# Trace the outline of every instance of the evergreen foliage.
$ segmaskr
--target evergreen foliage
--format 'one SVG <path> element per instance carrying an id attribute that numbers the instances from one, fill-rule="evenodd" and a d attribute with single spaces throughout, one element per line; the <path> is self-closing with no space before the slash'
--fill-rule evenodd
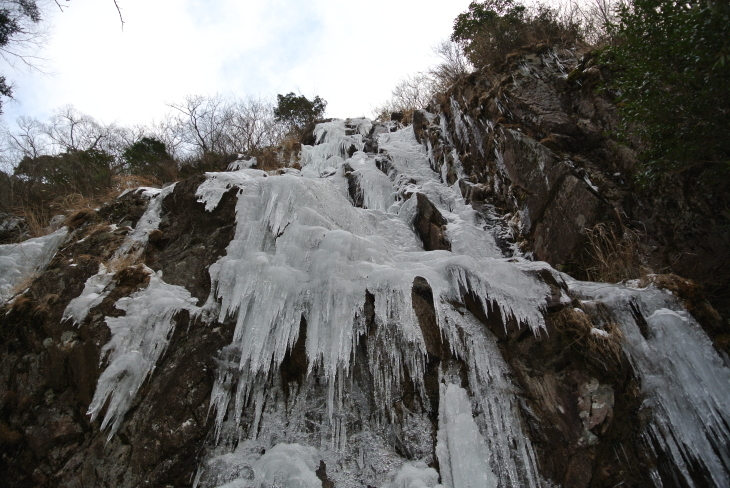
<path id="1" fill-rule="evenodd" d="M 173 159 L 169 154 L 164 143 L 153 137 L 143 137 L 140 140 L 129 146 L 123 151 L 122 157 L 127 166 L 127 170 L 131 173 L 136 175 L 151 176 L 163 182 L 170 181 L 174 174 L 174 169 L 176 169 L 176 164 Z"/>
<path id="2" fill-rule="evenodd" d="M 503 62 L 507 54 L 525 45 L 537 43 L 558 44 L 570 44 L 582 39 L 581 25 L 570 18 L 562 18 L 557 10 L 543 5 L 529 9 L 515 0 L 486 0 L 482 2 L 472 2 L 467 12 L 460 14 L 455 20 L 451 40 L 461 45 L 465 55 L 476 68 L 484 68 Z"/>
<path id="3" fill-rule="evenodd" d="M 717 0 L 633 0 L 619 8 L 619 22 L 614 27 L 617 41 L 603 52 L 603 61 L 613 72 L 609 88 L 619 94 L 621 112 L 625 120 L 624 135 L 638 137 L 645 148 L 642 154 L 642 180 L 649 182 L 668 172 L 676 172 L 697 166 L 727 166 L 730 162 L 730 4 Z"/>
<path id="4" fill-rule="evenodd" d="M 54 156 L 44 155 L 35 158 L 25 157 L 15 169 L 14 174 L 22 180 L 41 188 L 45 193 L 55 196 L 76 193 L 86 197 L 102 194 L 108 192 L 112 184 L 112 179 L 115 173 L 113 165 L 114 157 L 104 151 L 93 149 L 68 152 Z"/>
<path id="5" fill-rule="evenodd" d="M 4 57 L 8 54 L 12 56 L 20 56 L 15 51 L 11 52 L 8 49 L 8 45 L 12 45 L 17 42 L 28 42 L 30 35 L 29 25 L 36 24 L 41 20 L 40 10 L 37 4 L 36 0 L 0 0 L 0 54 Z M 0 76 L 0 95 L 7 97 L 12 97 L 12 87 L 7 81 L 5 76 Z M 2 101 L 0 101 L 0 113 L 2 113 Z"/>
<path id="6" fill-rule="evenodd" d="M 298 96 L 291 92 L 286 95 L 277 94 L 277 105 L 274 109 L 274 114 L 275 118 L 278 122 L 282 122 L 289 126 L 290 130 L 300 130 L 309 124 L 322 117 L 326 109 L 327 101 L 316 95 L 312 101 L 301 95 Z"/>

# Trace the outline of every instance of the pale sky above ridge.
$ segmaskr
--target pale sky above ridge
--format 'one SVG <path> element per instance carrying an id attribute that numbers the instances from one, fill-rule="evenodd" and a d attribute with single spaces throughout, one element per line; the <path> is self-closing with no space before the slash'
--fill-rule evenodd
<path id="1" fill-rule="evenodd" d="M 372 0 L 368 2 L 269 0 L 118 0 L 125 22 L 123 31 L 112 0 L 70 0 L 62 13 L 50 9 L 48 19 L 52 34 L 41 54 L 47 61 L 44 73 L 13 70 L 3 64 L 0 70 L 14 85 L 14 101 L 4 102 L 2 120 L 10 125 L 18 116 L 28 115 L 45 121 L 57 107 L 69 104 L 107 124 L 114 121 L 124 125 L 145 124 L 169 111 L 166 102 L 177 102 L 190 94 L 231 94 L 242 98 L 248 95 L 274 97 L 278 93 L 299 92 L 309 97 L 317 94 L 328 101 L 327 115 L 334 117 L 370 116 L 375 107 L 387 100 L 394 85 L 405 76 L 427 68 L 438 61 L 431 48 L 450 35 L 454 18 L 468 8 L 469 0 L 454 0 L 446 2 L 407 0 Z"/>

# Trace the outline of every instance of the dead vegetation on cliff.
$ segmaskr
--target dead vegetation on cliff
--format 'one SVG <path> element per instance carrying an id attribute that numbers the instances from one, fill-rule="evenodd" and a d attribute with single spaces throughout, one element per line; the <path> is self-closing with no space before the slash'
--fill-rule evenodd
<path id="1" fill-rule="evenodd" d="M 613 283 L 631 279 L 637 279 L 651 271 L 647 266 L 642 256 L 640 244 L 641 239 L 639 233 L 623 226 L 619 227 L 605 223 L 599 223 L 585 230 L 586 246 L 579 260 L 579 265 L 587 280 Z"/>
<path id="2" fill-rule="evenodd" d="M 600 362 L 620 363 L 622 354 L 622 345 L 623 335 L 619 325 L 610 320 L 605 320 L 598 326 L 593 323 L 590 314 L 580 308 L 569 306 L 564 308 L 559 312 L 551 316 L 551 322 L 559 332 L 571 338 L 573 346 L 579 349 L 581 354 L 596 359 Z"/>

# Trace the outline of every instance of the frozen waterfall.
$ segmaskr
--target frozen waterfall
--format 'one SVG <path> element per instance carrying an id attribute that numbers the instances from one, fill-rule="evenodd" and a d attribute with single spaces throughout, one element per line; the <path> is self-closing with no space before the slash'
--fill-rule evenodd
<path id="1" fill-rule="evenodd" d="M 417 142 L 412 128 L 357 119 L 335 120 L 316 126 L 314 146 L 302 146 L 302 169 L 274 175 L 252 168 L 251 161 L 233 165 L 228 172 L 208 173 L 196 193 L 208 212 L 215 210 L 226 192 L 236 189 L 236 231 L 223 256 L 209 268 L 212 287 L 207 301 L 199 306 L 184 288 L 167 284 L 150 269 L 148 287 L 116 303 L 127 316 L 106 318 L 113 337 L 103 350 L 108 356 L 89 412 L 115 433 L 137 392 L 164 352 L 178 311 L 185 310 L 215 326 L 233 327 L 233 341 L 219 352 L 209 412 L 216 422 L 202 456 L 195 481 L 198 487 L 321 486 L 325 478 L 338 487 L 528 487 L 551 486 L 541 475 L 517 383 L 501 351 L 495 331 L 485 326 L 485 317 L 541 337 L 548 333 L 545 318 L 550 300 L 565 305 L 575 299 L 604 304 L 624 332 L 623 349 L 640 381 L 644 402 L 656 413 L 641 437 L 653 449 L 672 459 L 682 483 L 694 487 L 690 470 L 707 472 L 707 485 L 728 486 L 730 466 L 727 441 L 730 437 L 730 373 L 698 326 L 671 295 L 659 290 L 580 282 L 496 244 L 499 236 L 509 234 L 508 224 L 465 202 L 457 184 L 448 185 L 445 169 L 436 173 L 431 148 Z M 103 266 L 67 310 L 66 317 L 79 321 L 102 299 L 111 278 Z M 159 224 L 161 202 L 170 189 L 150 196 L 150 208 L 117 255 L 133 254 L 145 246 L 147 234 Z M 426 251 L 422 232 L 426 201 L 437 216 L 425 223 L 446 242 L 442 249 Z M 457 137 L 468 139 L 473 120 L 465 115 L 457 122 Z M 650 473 L 657 487 L 663 484 L 658 473 Z M 375 143 L 378 152 L 365 152 Z"/>

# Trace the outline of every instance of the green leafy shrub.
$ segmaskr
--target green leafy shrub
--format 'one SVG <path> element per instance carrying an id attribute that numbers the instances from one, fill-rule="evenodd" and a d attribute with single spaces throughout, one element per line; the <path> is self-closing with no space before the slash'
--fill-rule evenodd
<path id="1" fill-rule="evenodd" d="M 274 109 L 275 120 L 283 123 L 287 125 L 290 131 L 295 131 L 300 132 L 307 125 L 322 117 L 326 109 L 327 101 L 316 95 L 312 101 L 301 95 L 297 96 L 292 92 L 286 95 L 277 94 L 277 105 Z"/>
<path id="2" fill-rule="evenodd" d="M 477 68 L 484 68 L 503 62 L 507 54 L 525 45 L 540 43 L 551 45 L 560 44 L 564 45 L 579 42 L 582 38 L 581 25 L 569 17 L 562 17 L 558 10 L 544 5 L 539 5 L 530 9 L 514 0 L 487 0 L 483 2 L 472 2 L 467 12 L 460 14 L 455 20 L 451 40 L 460 44 L 470 62 Z"/>
<path id="3" fill-rule="evenodd" d="M 173 181 L 177 178 L 178 172 L 177 164 L 169 154 L 164 143 L 157 139 L 152 137 L 145 137 L 127 147 L 122 153 L 122 157 L 127 166 L 127 170 L 132 174 L 136 175 L 153 177 L 163 183 Z"/>
<path id="4" fill-rule="evenodd" d="M 613 26 L 616 42 L 602 53 L 602 60 L 613 72 L 607 87 L 619 96 L 619 104 L 625 122 L 623 136 L 638 139 L 642 148 L 641 180 L 650 182 L 667 173 L 681 172 L 690 168 L 703 167 L 726 172 L 730 163 L 730 4 L 716 0 L 633 0 L 618 9 L 619 22 Z"/>

